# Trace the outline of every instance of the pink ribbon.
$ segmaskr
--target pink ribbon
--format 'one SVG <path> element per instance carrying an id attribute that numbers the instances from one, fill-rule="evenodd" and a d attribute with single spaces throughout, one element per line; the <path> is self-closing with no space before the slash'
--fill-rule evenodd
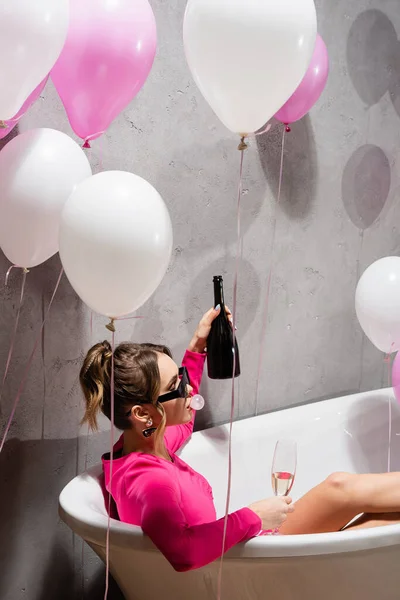
<path id="1" fill-rule="evenodd" d="M 8 282 L 12 269 L 16 268 L 17 269 L 22 269 L 25 275 L 30 271 L 24 267 L 21 267 L 17 265 L 12 265 L 8 270 L 5 277 L 5 284 L 6 288 L 8 286 Z"/>
<path id="2" fill-rule="evenodd" d="M 227 527 L 230 503 L 231 495 L 232 471 L 232 436 L 233 422 L 235 410 L 235 380 L 234 376 L 236 368 L 236 354 L 234 354 L 232 378 L 231 399 L 231 408 L 229 428 L 228 451 L 228 479 L 224 523 L 222 549 L 219 568 L 218 579 L 218 583 L 217 600 L 221 600 L 222 594 L 222 582 L 223 562 L 225 550 Z M 243 249 L 243 240 L 241 228 L 241 207 L 242 191 L 243 173 L 244 151 L 247 147 L 240 147 L 241 154 L 240 158 L 239 179 L 237 198 L 237 233 L 236 252 L 235 269 L 233 289 L 232 321 L 233 337 L 233 347 L 235 346 L 236 334 L 237 293 L 239 263 L 242 257 Z M 272 125 L 268 124 L 264 129 L 254 134 L 255 136 L 267 133 L 270 129 Z"/>
<path id="3" fill-rule="evenodd" d="M 231 494 L 232 470 L 232 433 L 235 405 L 235 378 L 234 378 L 236 367 L 236 355 L 234 352 L 232 377 L 231 400 L 231 408 L 229 429 L 228 452 L 228 477 L 224 524 L 223 532 L 222 551 L 220 561 L 218 577 L 218 588 L 217 599 L 221 600 L 222 592 L 222 580 L 223 562 L 225 550 L 227 527 Z M 243 176 L 244 148 L 241 149 L 239 175 L 239 179 L 237 199 L 237 232 L 236 255 L 233 291 L 232 318 L 233 347 L 235 347 L 236 333 L 237 290 L 238 284 L 238 275 L 239 263 L 242 252 L 241 212 L 242 184 Z"/>
<path id="4" fill-rule="evenodd" d="M 24 295 L 25 286 L 26 282 L 26 278 L 28 270 L 22 267 L 23 273 L 20 296 L 19 303 L 15 320 L 13 332 L 11 337 L 9 350 L 6 362 L 5 370 L 3 375 L 0 392 L 0 400 L 1 400 L 3 392 L 6 379 L 8 374 L 11 361 L 14 349 L 16 337 Z M 10 274 L 13 268 L 20 268 L 13 264 L 8 270 L 5 279 L 5 285 L 7 288 Z"/>
<path id="5" fill-rule="evenodd" d="M 114 431 L 114 410 L 115 388 L 114 373 L 115 369 L 114 364 L 115 338 L 115 332 L 111 331 L 112 339 L 111 344 L 112 348 L 111 367 L 111 380 L 110 385 L 111 407 L 111 421 L 110 444 L 110 480 L 109 487 L 110 489 L 108 501 L 108 514 L 106 538 L 106 576 L 104 600 L 107 600 L 109 585 L 109 561 L 110 539 L 111 512 L 112 490 L 113 464 Z M 130 316 L 126 317 L 121 317 L 114 319 L 115 321 L 135 319 L 141 319 L 146 318 L 141 316 Z"/>
<path id="6" fill-rule="evenodd" d="M 82 598 L 84 598 L 85 578 L 85 546 L 86 542 L 82 539 L 81 546 L 81 586 Z M 88 452 L 89 434 L 90 428 L 88 424 L 85 437 L 85 453 L 84 468 L 84 472 L 86 472 L 88 467 Z"/>
<path id="7" fill-rule="evenodd" d="M 125 320 L 138 319 L 143 319 L 146 317 L 142 316 L 128 316 L 126 317 L 121 317 L 114 319 L 117 321 Z"/>
<path id="8" fill-rule="evenodd" d="M 276 209 L 280 202 L 281 196 L 281 191 L 283 176 L 284 151 L 286 127 L 283 127 L 281 151 L 280 168 L 278 190 L 278 194 L 275 212 L 271 242 L 271 257 L 269 269 L 267 273 L 266 284 L 266 294 L 263 315 L 260 342 L 260 349 L 257 373 L 255 399 L 255 417 L 258 413 L 258 396 L 260 379 L 263 360 L 263 354 L 266 332 L 268 321 L 268 314 L 271 282 L 273 273 L 273 267 L 274 251 L 277 223 Z"/>
<path id="9" fill-rule="evenodd" d="M 111 365 L 111 380 L 110 385 L 111 407 L 111 420 L 110 443 L 110 471 L 108 507 L 108 516 L 106 540 L 106 578 L 104 600 L 107 600 L 109 585 L 109 572 L 110 536 L 111 514 L 112 488 L 113 464 L 114 433 L 114 397 L 115 393 L 114 378 L 114 361 L 115 339 L 115 332 L 112 332 L 112 340 L 111 344 L 112 348 Z"/>
<path id="10" fill-rule="evenodd" d="M 388 401 L 388 439 L 387 472 L 391 472 L 391 448 L 392 426 L 392 400 L 391 395 L 389 392 Z M 392 387 L 391 374 L 391 356 L 393 345 L 392 343 L 392 347 L 389 353 L 384 356 L 384 361 L 387 365 L 387 375 L 388 387 L 390 388 Z"/>
<path id="11" fill-rule="evenodd" d="M 20 398 L 24 390 L 27 379 L 33 360 L 35 354 L 39 344 L 44 326 L 47 319 L 56 294 L 63 274 L 63 269 L 61 269 L 58 279 L 42 323 L 38 334 L 35 340 L 34 346 L 27 363 L 15 398 L 13 404 L 12 410 L 3 434 L 0 445 L 0 453 L 2 452 L 6 439 L 14 417 Z"/>
<path id="12" fill-rule="evenodd" d="M 264 134 L 268 132 L 271 128 L 271 124 L 269 122 L 263 129 L 259 131 L 254 133 L 254 136 L 259 136 Z"/>

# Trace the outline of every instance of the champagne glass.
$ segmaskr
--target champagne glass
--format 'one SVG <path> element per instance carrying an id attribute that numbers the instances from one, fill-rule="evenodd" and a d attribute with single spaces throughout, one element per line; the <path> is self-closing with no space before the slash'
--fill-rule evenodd
<path id="1" fill-rule="evenodd" d="M 296 472 L 297 460 L 297 446 L 295 441 L 282 439 L 277 441 L 274 453 L 271 472 L 272 486 L 275 496 L 287 496 L 291 490 L 293 485 Z"/>

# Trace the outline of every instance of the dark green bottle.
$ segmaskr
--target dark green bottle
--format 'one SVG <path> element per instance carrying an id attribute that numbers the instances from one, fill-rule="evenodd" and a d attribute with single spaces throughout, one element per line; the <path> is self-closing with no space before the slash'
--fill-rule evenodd
<path id="1" fill-rule="evenodd" d="M 232 326 L 225 311 L 225 307 L 223 285 L 223 280 L 222 276 L 214 276 L 213 280 L 214 286 L 214 307 L 220 305 L 221 309 L 220 313 L 213 322 L 211 328 L 207 343 L 207 358 L 208 376 L 212 379 L 231 379 L 233 372 L 233 364 L 234 356 L 236 357 L 235 366 L 235 377 L 240 376 L 240 366 L 239 351 L 236 336 L 235 337 L 235 344 L 233 344 L 233 333 Z"/>

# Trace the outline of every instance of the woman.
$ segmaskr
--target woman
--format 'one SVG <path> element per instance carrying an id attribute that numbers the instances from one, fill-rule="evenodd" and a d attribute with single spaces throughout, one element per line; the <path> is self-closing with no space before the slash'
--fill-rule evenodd
<path id="1" fill-rule="evenodd" d="M 114 352 L 114 423 L 124 433 L 114 447 L 111 488 L 109 454 L 102 456 L 106 488 L 111 493 L 122 521 L 140 526 L 178 572 L 201 567 L 217 559 L 221 554 L 224 518 L 217 520 L 210 486 L 204 477 L 194 471 L 175 454 L 193 432 L 194 412 L 190 407 L 191 396 L 199 390 L 206 354 L 206 345 L 212 322 L 219 313 L 219 309 L 212 309 L 204 315 L 185 354 L 181 369 L 176 366 L 167 347 L 150 344 L 120 344 Z M 281 534 L 293 534 L 338 531 L 360 513 L 374 513 L 376 517 L 366 516 L 352 527 L 362 527 L 393 522 L 400 518 L 396 513 L 400 508 L 400 473 L 376 475 L 352 475 L 338 472 L 297 501 L 295 510 L 290 498 L 275 497 L 257 502 L 230 514 L 228 518 L 225 549 L 279 527 Z M 101 411 L 110 419 L 110 381 L 112 352 L 108 341 L 94 346 L 88 353 L 80 373 L 80 380 L 86 401 L 85 419 L 93 429 L 97 429 L 97 414 Z"/>

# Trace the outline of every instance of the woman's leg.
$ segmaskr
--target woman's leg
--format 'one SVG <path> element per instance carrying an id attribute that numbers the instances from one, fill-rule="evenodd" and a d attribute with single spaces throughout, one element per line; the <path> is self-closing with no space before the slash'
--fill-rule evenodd
<path id="1" fill-rule="evenodd" d="M 349 525 L 344 528 L 344 531 L 369 528 L 395 524 L 400 522 L 400 513 L 381 513 L 379 514 L 365 514 L 361 516 L 355 521 Z"/>
<path id="2" fill-rule="evenodd" d="M 334 473 L 319 485 L 311 490 L 295 503 L 295 511 L 288 515 L 287 519 L 280 529 L 281 534 L 296 534 L 317 533 L 338 531 L 346 525 L 360 513 L 395 513 L 400 511 L 400 473 L 354 475 L 346 473 Z"/>

